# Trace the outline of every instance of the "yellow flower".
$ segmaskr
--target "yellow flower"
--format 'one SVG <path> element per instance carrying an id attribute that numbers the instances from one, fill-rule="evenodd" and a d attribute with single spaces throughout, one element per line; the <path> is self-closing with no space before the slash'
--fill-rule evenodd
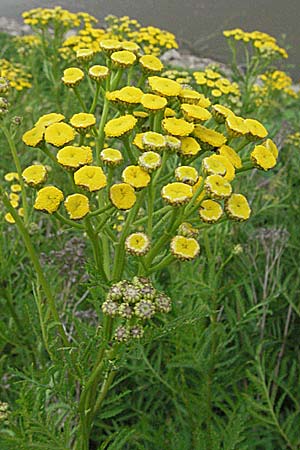
<path id="1" fill-rule="evenodd" d="M 50 213 L 51 214 L 58 210 L 59 207 L 64 198 L 62 191 L 54 186 L 46 186 L 38 191 L 34 206 L 35 209 Z"/>
<path id="2" fill-rule="evenodd" d="M 218 89 L 212 89 L 211 92 L 212 96 L 217 98 L 218 97 L 222 96 L 222 91 Z"/>
<path id="3" fill-rule="evenodd" d="M 63 123 L 55 123 L 46 128 L 45 133 L 45 141 L 50 144 L 51 144 L 56 147 L 61 147 L 69 143 L 73 140 L 75 136 L 75 132 L 71 126 L 67 124 Z"/>
<path id="4" fill-rule="evenodd" d="M 175 169 L 175 176 L 176 180 L 190 185 L 192 186 L 193 185 L 197 182 L 199 174 L 195 168 L 190 166 L 180 166 Z"/>
<path id="5" fill-rule="evenodd" d="M 211 113 L 205 109 L 200 106 L 196 105 L 192 105 L 184 103 L 180 106 L 183 112 L 185 118 L 190 121 L 199 122 L 205 121 L 211 118 Z"/>
<path id="6" fill-rule="evenodd" d="M 256 167 L 260 169 L 262 169 L 266 171 L 272 168 L 276 165 L 276 159 L 271 151 L 263 145 L 257 145 L 251 153 L 250 158 L 251 156 L 251 160 L 255 166 Z"/>
<path id="7" fill-rule="evenodd" d="M 154 150 L 158 151 L 163 150 L 166 146 L 166 140 L 164 135 L 152 131 L 148 131 L 148 132 L 143 133 L 142 138 L 143 148 L 147 150 Z"/>
<path id="8" fill-rule="evenodd" d="M 187 157 L 191 157 L 197 155 L 201 149 L 201 148 L 198 142 L 194 138 L 190 137 L 183 137 L 179 140 L 181 140 L 181 147 L 180 151 L 181 155 Z"/>
<path id="9" fill-rule="evenodd" d="M 111 186 L 110 189 L 109 193 L 111 202 L 112 202 L 115 207 L 121 210 L 127 210 L 129 209 L 135 204 L 136 200 L 136 195 L 133 187 L 127 183 L 119 183 Z"/>
<path id="10" fill-rule="evenodd" d="M 87 146 L 82 146 L 78 147 L 74 146 L 67 146 L 58 151 L 57 156 L 57 161 L 63 166 L 70 169 L 77 169 L 82 166 L 88 164 L 92 163 L 93 157 L 91 148 Z"/>
<path id="11" fill-rule="evenodd" d="M 220 147 L 226 143 L 226 137 L 222 134 L 214 130 L 212 130 L 201 125 L 196 125 L 193 133 L 195 137 L 199 139 L 203 144 L 207 144 L 204 146 L 209 148 L 206 149 L 216 148 Z"/>
<path id="12" fill-rule="evenodd" d="M 173 97 L 179 95 L 182 89 L 180 84 L 170 79 L 156 76 L 153 76 L 148 78 L 148 82 L 150 87 L 152 91 L 159 95 L 166 97 Z"/>
<path id="13" fill-rule="evenodd" d="M 177 235 L 171 240 L 170 249 L 172 254 L 177 258 L 183 261 L 188 261 L 193 259 L 198 256 L 200 251 L 200 247 L 196 239 L 192 238 L 188 238 L 183 236 Z"/>
<path id="14" fill-rule="evenodd" d="M 250 217 L 251 211 L 251 209 L 245 196 L 244 196 L 240 194 L 233 194 L 226 200 L 225 205 L 225 209 L 229 217 L 234 220 L 238 221 L 242 221 L 246 220 Z"/>
<path id="15" fill-rule="evenodd" d="M 133 111 L 133 113 L 134 117 L 138 119 L 140 121 L 138 122 L 143 122 L 144 120 L 145 119 L 149 117 L 149 113 L 148 113 L 144 111 Z"/>
<path id="16" fill-rule="evenodd" d="M 150 241 L 147 235 L 141 232 L 135 232 L 137 233 L 133 233 L 126 238 L 125 243 L 125 248 L 127 252 L 135 256 L 142 256 L 146 254 L 149 250 L 150 246 Z"/>
<path id="17" fill-rule="evenodd" d="M 7 222 L 11 224 L 14 224 L 15 222 L 15 221 L 12 215 L 10 214 L 12 213 L 6 213 L 4 217 Z"/>
<path id="18" fill-rule="evenodd" d="M 164 186 L 163 187 L 161 191 L 162 198 L 168 202 L 171 205 L 175 206 L 187 203 L 192 197 L 193 196 L 193 192 L 192 187 L 184 183 L 180 182 L 173 182 L 175 183 L 170 183 Z"/>
<path id="19" fill-rule="evenodd" d="M 119 150 L 111 148 L 107 148 L 103 150 L 102 150 L 100 154 L 101 159 L 103 162 L 103 163 L 108 165 L 115 166 L 121 164 L 123 160 L 123 158 L 122 154 Z"/>
<path id="20" fill-rule="evenodd" d="M 81 48 L 76 51 L 76 57 L 79 61 L 86 62 L 91 61 L 92 57 L 93 59 L 94 54 L 93 50 L 88 48 Z"/>
<path id="21" fill-rule="evenodd" d="M 139 45 L 134 42 L 130 41 L 123 41 L 122 40 L 121 45 L 122 50 L 127 50 L 136 54 L 138 54 L 140 50 L 140 49 Z"/>
<path id="22" fill-rule="evenodd" d="M 132 86 L 126 86 L 121 89 L 117 91 L 116 98 L 123 103 L 126 104 L 132 105 L 140 103 L 141 99 L 143 95 L 143 91 L 140 89 L 136 87 Z"/>
<path id="23" fill-rule="evenodd" d="M 75 194 L 69 195 L 64 202 L 64 205 L 69 215 L 70 219 L 77 220 L 79 220 L 86 216 L 90 211 L 89 202 L 89 198 L 84 195 L 76 193 Z"/>
<path id="24" fill-rule="evenodd" d="M 22 176 L 24 180 L 29 186 L 33 186 L 35 187 L 45 182 L 47 177 L 47 171 L 44 165 L 36 164 L 36 165 L 32 165 L 28 167 L 22 172 Z"/>
<path id="25" fill-rule="evenodd" d="M 99 82 L 106 79 L 109 75 L 109 70 L 107 66 L 97 65 L 93 65 L 95 66 L 90 67 L 88 73 L 89 77 L 95 81 Z"/>
<path id="26" fill-rule="evenodd" d="M 162 124 L 163 128 L 170 134 L 176 136 L 183 137 L 181 136 L 186 136 L 193 132 L 194 128 L 193 124 L 188 122 L 183 119 L 171 118 L 167 118 L 163 119 Z"/>
<path id="27" fill-rule="evenodd" d="M 107 181 L 106 176 L 103 171 L 101 167 L 95 166 L 86 166 L 88 165 L 82 167 L 74 173 L 74 180 L 75 184 L 82 187 L 87 189 L 91 192 L 97 191 L 103 188 L 107 185 Z"/>
<path id="28" fill-rule="evenodd" d="M 221 217 L 223 213 L 223 210 L 221 206 L 218 202 L 209 199 L 202 201 L 202 202 L 200 206 L 199 213 L 200 217 L 204 222 L 211 223 L 216 223 Z"/>
<path id="29" fill-rule="evenodd" d="M 44 127 L 34 127 L 23 134 L 22 139 L 23 142 L 27 145 L 31 147 L 37 147 L 43 141 L 44 135 Z"/>
<path id="30" fill-rule="evenodd" d="M 111 54 L 111 59 L 115 66 L 122 68 L 126 68 L 130 67 L 135 63 L 136 59 L 136 55 L 133 53 L 129 51 L 125 50 L 120 50 L 122 51 L 118 51 Z"/>
<path id="31" fill-rule="evenodd" d="M 211 105 L 211 101 L 206 97 L 202 94 L 201 93 L 201 98 L 199 100 L 197 104 L 198 105 L 204 108 L 206 108 L 210 106 Z"/>
<path id="32" fill-rule="evenodd" d="M 74 87 L 78 85 L 83 79 L 84 77 L 84 73 L 81 69 L 73 67 L 64 70 L 62 80 L 65 85 L 69 87 Z"/>
<path id="33" fill-rule="evenodd" d="M 226 198 L 230 196 L 232 192 L 232 188 L 229 182 L 223 177 L 217 174 L 215 175 L 211 175 L 206 178 L 204 185 L 206 191 L 210 194 L 212 198 L 221 199 L 222 199 Z"/>
<path id="34" fill-rule="evenodd" d="M 161 158 L 159 154 L 155 152 L 152 151 L 148 151 L 143 153 L 143 154 L 139 156 L 138 161 L 139 166 L 140 166 L 149 173 L 161 166 Z"/>
<path id="35" fill-rule="evenodd" d="M 20 179 L 19 178 L 18 173 L 16 172 L 9 172 L 7 173 L 6 173 L 4 177 L 5 181 L 9 181 L 10 182 L 16 180 Z"/>
<path id="36" fill-rule="evenodd" d="M 179 151 L 181 147 L 181 140 L 178 138 L 174 136 L 167 135 L 165 136 L 166 142 L 167 147 L 170 151 L 175 152 Z"/>
<path id="37" fill-rule="evenodd" d="M 142 151 L 146 150 L 144 148 L 143 139 L 142 141 L 144 133 L 137 133 L 134 138 L 132 143 L 140 150 Z"/>
<path id="38" fill-rule="evenodd" d="M 18 209 L 18 214 L 20 217 L 24 217 L 24 208 L 22 207 Z"/>
<path id="39" fill-rule="evenodd" d="M 253 140 L 262 139 L 266 137 L 268 133 L 264 126 L 258 121 L 253 119 L 245 119 L 245 125 L 247 126 L 248 130 L 247 137 L 251 140 Z"/>
<path id="40" fill-rule="evenodd" d="M 224 123 L 226 119 L 229 115 L 234 114 L 230 109 L 220 104 L 215 104 L 213 105 L 212 106 L 212 113 L 217 122 L 222 123 Z"/>
<path id="41" fill-rule="evenodd" d="M 100 48 L 105 52 L 109 54 L 118 50 L 121 48 L 121 42 L 115 39 L 104 39 L 99 42 L 99 44 Z"/>
<path id="42" fill-rule="evenodd" d="M 178 234 L 182 236 L 189 237 L 197 237 L 199 234 L 199 230 L 192 225 L 192 224 L 188 222 L 184 222 L 179 226 L 178 230 Z"/>
<path id="43" fill-rule="evenodd" d="M 166 107 L 167 103 L 167 102 L 166 98 L 153 94 L 143 94 L 140 101 L 143 107 L 151 111 L 157 111 L 162 109 Z"/>
<path id="44" fill-rule="evenodd" d="M 57 123 L 63 121 L 65 118 L 65 116 L 61 114 L 57 113 L 51 113 L 41 116 L 35 124 L 35 127 L 43 127 L 45 128 L 54 123 Z"/>
<path id="45" fill-rule="evenodd" d="M 225 122 L 228 133 L 231 137 L 235 137 L 246 136 L 249 132 L 248 126 L 246 125 L 245 120 L 241 117 L 232 114 L 227 116 Z"/>
<path id="46" fill-rule="evenodd" d="M 172 109 L 167 107 L 164 112 L 164 117 L 166 118 L 171 117 L 175 117 L 176 115 L 176 111 Z"/>
<path id="47" fill-rule="evenodd" d="M 137 119 L 132 115 L 125 115 L 115 119 L 112 119 L 105 124 L 104 130 L 106 137 L 119 137 L 127 133 L 132 130 L 135 126 L 137 122 Z"/>
<path id="48" fill-rule="evenodd" d="M 179 94 L 178 96 L 181 102 L 185 103 L 186 104 L 193 104 L 197 105 L 199 101 L 203 98 L 203 95 L 192 89 L 187 88 L 183 88 Z"/>
<path id="49" fill-rule="evenodd" d="M 230 146 L 224 145 L 218 149 L 218 153 L 223 156 L 227 158 L 231 163 L 234 167 L 238 169 L 242 167 L 242 162 L 240 156 L 236 153 L 234 149 L 233 150 Z"/>
<path id="50" fill-rule="evenodd" d="M 15 184 L 11 185 L 11 191 L 15 193 L 20 192 L 21 190 L 21 186 L 18 184 Z"/>
<path id="51" fill-rule="evenodd" d="M 229 159 L 224 156 L 215 154 L 212 155 L 203 159 L 202 164 L 204 169 L 206 173 L 211 174 L 218 174 L 223 176 L 226 180 L 231 181 L 234 179 L 235 175 L 235 171 L 234 167 L 230 161 Z"/>
<path id="52" fill-rule="evenodd" d="M 143 55 L 139 60 L 139 62 L 144 70 L 149 73 L 152 73 L 159 72 L 163 69 L 163 65 L 161 61 L 156 56 L 150 55 Z"/>
<path id="53" fill-rule="evenodd" d="M 150 176 L 142 167 L 138 166 L 130 165 L 132 166 L 128 166 L 123 170 L 122 174 L 122 178 L 124 182 L 128 184 L 137 189 L 139 189 L 143 188 L 147 186 L 151 180 Z"/>
<path id="54" fill-rule="evenodd" d="M 70 120 L 70 124 L 79 132 L 83 130 L 85 131 L 89 129 L 96 124 L 96 118 L 93 114 L 85 113 L 77 113 L 72 116 Z"/>
<path id="55" fill-rule="evenodd" d="M 9 195 L 9 199 L 12 201 L 19 202 L 19 195 L 16 193 L 10 193 Z"/>

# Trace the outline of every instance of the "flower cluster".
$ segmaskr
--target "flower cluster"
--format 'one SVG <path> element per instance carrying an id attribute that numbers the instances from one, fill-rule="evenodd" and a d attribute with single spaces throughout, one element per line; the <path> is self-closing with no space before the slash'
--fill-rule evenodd
<path id="1" fill-rule="evenodd" d="M 272 101 L 279 92 L 293 99 L 297 99 L 299 95 L 292 87 L 293 83 L 292 78 L 283 71 L 277 70 L 269 71 L 259 76 L 259 84 L 254 85 L 254 92 L 256 96 L 256 103 L 259 105 L 266 102 L 268 98 Z"/>
<path id="2" fill-rule="evenodd" d="M 32 9 L 23 13 L 22 16 L 25 24 L 29 25 L 33 28 L 42 29 L 51 28 L 49 29 L 54 29 L 58 24 L 63 27 L 65 31 L 80 26 L 82 16 L 87 17 L 93 18 L 86 13 L 73 13 L 60 7 L 61 6 L 57 6 L 53 8 L 38 8 Z"/>
<path id="3" fill-rule="evenodd" d="M 229 101 L 235 102 L 239 99 L 240 93 L 239 87 L 236 82 L 232 82 L 227 78 L 223 76 L 216 70 L 207 67 L 204 71 L 197 71 L 193 73 L 194 78 L 199 90 L 209 97 L 213 102 L 219 102 L 221 96 L 221 100 L 225 102 L 225 103 Z"/>
<path id="4" fill-rule="evenodd" d="M 31 76 L 21 64 L 17 63 L 13 63 L 5 59 L 0 59 L 0 77 L 2 77 L 9 81 L 10 87 L 18 91 L 22 91 L 25 88 L 31 88 L 31 81 L 30 83 Z M 1 86 L 0 89 L 1 92 Z"/>
<path id="5" fill-rule="evenodd" d="M 124 280 L 112 285 L 108 293 L 105 301 L 102 305 L 102 310 L 105 315 L 116 318 L 117 325 L 114 331 L 114 339 L 120 342 L 125 342 L 131 339 L 141 338 L 143 336 L 145 327 L 149 320 L 159 313 L 168 313 L 171 309 L 171 299 L 165 294 L 156 290 L 149 279 L 144 277 L 134 277 L 132 282 Z"/>
<path id="6" fill-rule="evenodd" d="M 17 209 L 20 217 L 24 217 L 24 212 L 23 207 L 20 207 L 20 198 L 21 186 L 19 183 L 19 177 L 17 172 L 9 172 L 4 175 L 4 180 L 9 183 L 9 185 L 10 193 L 8 194 L 10 202 L 13 208 Z M 15 221 L 12 216 L 10 212 L 6 213 L 4 217 L 7 222 L 14 225 Z"/>
<path id="7" fill-rule="evenodd" d="M 248 43 L 252 45 L 254 51 L 256 51 L 262 56 L 270 58 L 287 58 L 288 56 L 286 50 L 278 45 L 276 39 L 268 34 L 263 32 L 258 31 L 246 32 L 241 29 L 237 28 L 238 29 L 226 30 L 222 33 L 226 38 L 235 40 L 236 41 L 240 41 L 247 44 Z"/>

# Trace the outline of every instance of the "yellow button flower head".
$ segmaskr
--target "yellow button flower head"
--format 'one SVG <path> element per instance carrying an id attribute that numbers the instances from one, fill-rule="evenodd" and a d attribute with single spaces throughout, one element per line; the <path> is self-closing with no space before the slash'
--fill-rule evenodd
<path id="1" fill-rule="evenodd" d="M 79 132 L 85 131 L 83 132 L 85 132 L 90 129 L 90 128 L 96 124 L 96 118 L 93 114 L 85 113 L 81 112 L 83 113 L 78 113 L 73 115 L 70 120 L 70 124 Z"/>
<path id="2" fill-rule="evenodd" d="M 76 86 L 83 80 L 84 76 L 84 72 L 80 69 L 75 67 L 71 67 L 64 70 L 62 80 L 65 85 L 69 87 L 74 87 Z"/>
<path id="3" fill-rule="evenodd" d="M 193 259 L 197 257 L 200 251 L 200 247 L 196 239 L 192 238 L 189 238 L 179 235 L 174 237 L 171 241 L 170 248 L 172 254 L 178 259 L 184 261 L 188 261 Z"/>
<path id="4" fill-rule="evenodd" d="M 180 151 L 181 147 L 181 140 L 175 136 L 167 135 L 165 137 L 167 148 L 169 150 L 173 152 L 177 152 Z"/>
<path id="5" fill-rule="evenodd" d="M 53 124 L 46 128 L 44 137 L 46 142 L 56 147 L 61 147 L 69 143 L 73 140 L 75 136 L 75 132 L 73 128 L 69 125 L 62 122 L 61 123 L 57 123 Z"/>
<path id="6" fill-rule="evenodd" d="M 12 215 L 10 214 L 12 213 L 6 213 L 4 217 L 7 222 L 11 224 L 14 224 L 15 222 L 15 221 Z"/>
<path id="7" fill-rule="evenodd" d="M 220 147 L 226 143 L 226 137 L 222 134 L 214 130 L 212 130 L 202 125 L 196 125 L 193 134 L 196 138 L 200 140 L 203 145 L 204 150 L 211 150 L 211 149 Z"/>
<path id="8" fill-rule="evenodd" d="M 201 148 L 199 143 L 194 138 L 190 137 L 182 137 L 181 140 L 181 145 L 180 152 L 182 156 L 187 157 L 191 157 L 196 155 L 200 152 Z"/>
<path id="9" fill-rule="evenodd" d="M 41 116 L 35 124 L 35 127 L 43 127 L 45 128 L 54 123 L 57 123 L 63 121 L 65 118 L 65 116 L 61 114 L 57 113 L 51 113 Z"/>
<path id="10" fill-rule="evenodd" d="M 229 115 L 234 114 L 230 109 L 220 104 L 215 104 L 213 105 L 212 106 L 212 113 L 217 122 L 222 123 L 224 123 L 226 119 Z"/>
<path id="11" fill-rule="evenodd" d="M 148 152 L 144 152 L 140 157 L 139 155 L 138 162 L 139 166 L 143 168 L 145 170 L 150 173 L 154 170 L 161 166 L 161 162 L 162 162 L 161 158 L 159 154 L 153 151 L 146 151 Z"/>
<path id="12" fill-rule="evenodd" d="M 190 185 L 194 185 L 197 181 L 199 176 L 197 171 L 194 167 L 188 166 L 180 166 L 175 169 L 175 176 L 176 180 Z"/>
<path id="13" fill-rule="evenodd" d="M 17 184 L 13 184 L 12 186 L 11 184 L 11 191 L 15 193 L 20 192 L 21 192 L 22 188 L 21 190 L 21 185 Z"/>
<path id="14" fill-rule="evenodd" d="M 211 113 L 207 110 L 197 105 L 192 105 L 185 103 L 181 104 L 181 109 L 183 112 L 185 119 L 195 122 L 203 122 L 210 119 L 211 117 Z"/>
<path id="15" fill-rule="evenodd" d="M 140 48 L 138 44 L 132 41 L 122 41 L 121 44 L 121 49 L 123 50 L 127 50 L 136 54 L 138 54 L 140 50 Z"/>
<path id="16" fill-rule="evenodd" d="M 72 170 L 77 169 L 82 166 L 88 164 L 92 163 L 93 157 L 91 148 L 87 146 L 82 146 L 78 147 L 74 146 L 66 146 L 58 151 L 57 156 L 57 161 L 63 166 L 67 168 Z"/>
<path id="17" fill-rule="evenodd" d="M 249 132 L 249 129 L 245 122 L 245 121 L 246 120 L 241 117 L 232 114 L 228 116 L 227 117 L 225 121 L 226 127 L 226 128 L 228 132 L 229 136 L 234 137 L 246 136 Z"/>
<path id="18" fill-rule="evenodd" d="M 76 57 L 79 61 L 86 62 L 91 61 L 94 55 L 94 53 L 92 49 L 88 48 L 81 48 L 76 51 Z"/>
<path id="19" fill-rule="evenodd" d="M 32 165 L 28 167 L 22 172 L 22 176 L 25 182 L 30 186 L 36 187 L 45 182 L 47 177 L 47 172 L 46 167 L 40 164 L 35 164 L 37 165 Z"/>
<path id="20" fill-rule="evenodd" d="M 95 66 L 90 67 L 88 73 L 89 77 L 95 81 L 99 82 L 106 79 L 107 78 L 109 74 L 109 70 L 107 66 L 97 65 L 93 65 Z"/>
<path id="21" fill-rule="evenodd" d="M 271 139 L 267 139 L 263 144 L 273 155 L 276 160 L 277 160 L 279 152 L 277 147 L 276 145 Z"/>
<path id="22" fill-rule="evenodd" d="M 123 159 L 122 153 L 117 149 L 109 148 L 105 148 L 107 149 L 102 150 L 100 154 L 100 157 L 103 163 L 110 166 L 116 166 L 122 163 Z"/>
<path id="23" fill-rule="evenodd" d="M 162 198 L 168 203 L 173 206 L 181 205 L 186 203 L 192 198 L 193 194 L 192 187 L 184 183 L 180 182 L 173 182 L 175 183 L 170 183 L 164 186 L 161 191 Z"/>
<path id="24" fill-rule="evenodd" d="M 161 110 L 165 108 L 167 104 L 167 102 L 166 98 L 153 94 L 143 94 L 140 101 L 143 107 L 148 110 L 153 111 L 157 111 Z"/>
<path id="25" fill-rule="evenodd" d="M 204 183 L 205 190 L 210 194 L 212 198 L 220 199 L 224 199 L 230 196 L 232 192 L 232 188 L 230 184 L 225 178 L 221 176 L 216 174 L 217 175 L 211 175 L 207 177 Z"/>
<path id="26" fill-rule="evenodd" d="M 164 117 L 166 118 L 171 117 L 175 117 L 176 115 L 176 111 L 168 107 L 164 110 Z"/>
<path id="27" fill-rule="evenodd" d="M 136 196 L 135 191 L 133 187 L 127 183 L 119 183 L 111 186 L 109 191 L 110 199 L 113 205 L 117 208 L 121 210 L 127 210 L 129 209 L 135 204 L 136 200 Z"/>
<path id="28" fill-rule="evenodd" d="M 150 87 L 153 92 L 159 95 L 166 97 L 174 97 L 180 94 L 181 90 L 182 89 L 180 84 L 175 81 L 166 78 L 155 76 L 153 76 L 148 78 L 148 82 Z"/>
<path id="29" fill-rule="evenodd" d="M 41 211 L 47 212 L 51 214 L 57 211 L 60 205 L 64 198 L 62 191 L 54 186 L 46 186 L 38 191 L 36 199 L 34 204 L 34 208 Z"/>
<path id="30" fill-rule="evenodd" d="M 242 167 L 242 162 L 240 156 L 236 153 L 234 149 L 233 150 L 230 146 L 224 145 L 218 149 L 218 153 L 223 156 L 227 158 L 231 163 L 234 167 L 238 169 Z"/>
<path id="31" fill-rule="evenodd" d="M 204 171 L 209 174 L 218 174 L 224 176 L 225 179 L 229 181 L 233 180 L 235 176 L 235 171 L 234 167 L 230 161 L 229 159 L 224 156 L 215 154 L 212 155 L 203 159 L 202 163 Z M 225 171 L 224 173 L 224 169 L 225 167 Z"/>
<path id="32" fill-rule="evenodd" d="M 268 133 L 264 126 L 258 121 L 254 119 L 245 119 L 245 124 L 248 128 L 248 132 L 247 136 L 249 140 L 256 140 L 265 138 L 268 134 Z"/>
<path id="33" fill-rule="evenodd" d="M 27 145 L 31 147 L 35 147 L 39 146 L 42 142 L 44 137 L 44 127 L 34 127 L 23 134 L 22 139 L 23 142 Z"/>
<path id="34" fill-rule="evenodd" d="M 107 122 L 104 128 L 104 130 L 106 137 L 120 137 L 131 131 L 135 126 L 137 122 L 137 119 L 132 115 L 128 114 L 115 119 L 113 119 Z"/>
<path id="35" fill-rule="evenodd" d="M 6 173 L 4 177 L 5 181 L 6 181 L 10 182 L 15 180 L 19 180 L 19 176 L 17 172 L 10 172 Z"/>
<path id="36" fill-rule="evenodd" d="M 162 125 L 166 132 L 172 135 L 181 137 L 183 136 L 187 136 L 191 133 L 192 133 L 194 129 L 194 125 L 193 124 L 188 122 L 183 119 L 171 118 L 166 118 L 162 120 Z"/>
<path id="37" fill-rule="evenodd" d="M 125 168 L 122 173 L 122 178 L 125 183 L 127 183 L 133 187 L 137 189 L 139 189 L 143 188 L 147 186 L 151 180 L 151 178 L 147 171 L 145 171 L 142 167 L 133 165 L 130 165 Z"/>
<path id="38" fill-rule="evenodd" d="M 240 194 L 233 194 L 226 200 L 225 205 L 225 209 L 229 217 L 234 220 L 239 221 L 243 221 L 247 220 L 250 216 L 251 212 L 251 209 L 245 196 L 244 196 Z"/>
<path id="39" fill-rule="evenodd" d="M 159 133 L 151 131 L 150 131 L 143 133 L 142 138 L 143 148 L 147 150 L 151 150 L 160 151 L 166 148 L 166 141 L 165 136 Z"/>
<path id="40" fill-rule="evenodd" d="M 132 86 L 126 86 L 121 89 L 117 91 L 116 98 L 120 101 L 126 105 L 128 104 L 131 105 L 139 104 L 143 95 L 143 91 L 140 89 L 136 87 Z"/>
<path id="41" fill-rule="evenodd" d="M 121 42 L 115 39 L 104 39 L 99 42 L 100 49 L 101 48 L 105 53 L 110 54 L 120 49 L 121 47 Z"/>
<path id="42" fill-rule="evenodd" d="M 222 91 L 219 89 L 212 89 L 211 91 L 211 95 L 216 98 L 220 97 L 221 95 L 222 97 Z"/>
<path id="43" fill-rule="evenodd" d="M 113 52 L 111 55 L 111 59 L 113 63 L 116 67 L 125 68 L 131 67 L 135 62 L 136 60 L 136 55 L 132 52 L 125 50 L 120 50 L 122 51 Z"/>
<path id="44" fill-rule="evenodd" d="M 138 119 L 139 123 L 143 123 L 145 119 L 149 117 L 149 113 L 148 113 L 144 111 L 133 111 L 133 113 L 134 117 Z"/>
<path id="45" fill-rule="evenodd" d="M 150 246 L 150 241 L 148 237 L 145 233 L 139 232 L 135 232 L 137 233 L 133 233 L 126 238 L 125 243 L 125 248 L 127 252 L 135 256 L 142 256 L 146 254 L 149 250 Z"/>
<path id="46" fill-rule="evenodd" d="M 184 222 L 179 226 L 178 230 L 178 234 L 182 236 L 189 237 L 198 237 L 199 233 L 199 230 L 192 225 L 192 224 L 188 222 Z"/>
<path id="47" fill-rule="evenodd" d="M 199 213 L 200 218 L 205 222 L 208 223 L 216 223 L 221 217 L 223 213 L 223 210 L 221 206 L 218 202 L 209 199 L 202 201 L 202 202 L 200 206 Z"/>
<path id="48" fill-rule="evenodd" d="M 272 168 L 276 165 L 276 159 L 271 151 L 268 149 L 263 145 L 257 145 L 251 153 L 250 158 L 251 156 L 251 160 L 255 166 L 256 167 L 260 169 L 262 169 L 266 171 Z"/>
<path id="49" fill-rule="evenodd" d="M 11 204 L 13 208 L 17 208 L 19 204 L 19 201 L 11 200 L 10 203 Z"/>
<path id="50" fill-rule="evenodd" d="M 103 171 L 101 167 L 95 166 L 84 166 L 77 170 L 74 174 L 74 180 L 75 184 L 82 187 L 87 189 L 91 192 L 97 191 L 103 188 L 107 185 L 107 181 L 106 176 Z"/>
<path id="51" fill-rule="evenodd" d="M 192 89 L 188 88 L 182 88 L 182 89 L 178 96 L 180 101 L 183 103 L 188 104 L 193 104 L 197 105 L 199 101 L 203 98 L 203 95 Z"/>
<path id="52" fill-rule="evenodd" d="M 204 108 L 210 107 L 211 103 L 210 99 L 206 97 L 202 94 L 201 93 L 201 98 L 199 100 L 197 104 L 198 105 Z"/>
<path id="53" fill-rule="evenodd" d="M 10 193 L 9 195 L 9 199 L 12 201 L 19 202 L 19 195 L 16 193 Z"/>
<path id="54" fill-rule="evenodd" d="M 144 55 L 139 59 L 139 63 L 141 64 L 143 70 L 147 72 L 148 73 L 155 73 L 159 72 L 163 69 L 163 65 L 161 61 L 156 56 L 150 55 Z"/>
<path id="55" fill-rule="evenodd" d="M 75 220 L 79 220 L 86 216 L 90 211 L 89 202 L 89 201 L 88 197 L 82 194 L 81 194 L 76 193 L 71 195 L 67 196 L 66 201 L 65 199 L 64 205 L 69 215 L 70 219 Z"/>

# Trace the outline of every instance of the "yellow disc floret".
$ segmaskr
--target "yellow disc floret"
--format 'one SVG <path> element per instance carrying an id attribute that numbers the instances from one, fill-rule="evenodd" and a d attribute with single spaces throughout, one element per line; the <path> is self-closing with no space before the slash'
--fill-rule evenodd
<path id="1" fill-rule="evenodd" d="M 135 204 L 136 200 L 136 196 L 134 188 L 130 184 L 126 183 L 119 183 L 111 186 L 109 193 L 110 199 L 113 205 L 117 208 L 121 210 L 127 210 L 131 208 Z"/>
<path id="2" fill-rule="evenodd" d="M 75 220 L 79 220 L 86 216 L 90 211 L 89 202 L 89 201 L 88 197 L 82 194 L 76 193 L 71 195 L 67 196 L 66 201 L 65 199 L 64 205 L 69 215 L 70 219 Z"/>
<path id="3" fill-rule="evenodd" d="M 35 164 L 37 165 L 32 165 L 28 167 L 22 172 L 22 176 L 25 182 L 30 186 L 36 187 L 45 182 L 47 177 L 47 172 L 46 167 L 40 164 Z"/>
<path id="4" fill-rule="evenodd" d="M 146 187 L 149 183 L 151 179 L 151 178 L 147 171 L 145 171 L 142 167 L 133 165 L 130 165 L 125 168 L 122 173 L 122 178 L 125 183 L 127 183 L 133 187 L 137 189 L 140 189 Z"/>
<path id="5" fill-rule="evenodd" d="M 34 208 L 41 211 L 47 212 L 51 214 L 57 211 L 60 205 L 64 198 L 62 191 L 54 186 L 46 186 L 38 191 L 36 199 L 34 204 Z"/>
<path id="6" fill-rule="evenodd" d="M 75 184 L 82 187 L 87 189 L 91 192 L 97 191 L 103 188 L 107 185 L 107 181 L 106 176 L 103 171 L 101 167 L 95 166 L 84 166 L 77 170 L 74 174 L 74 180 Z"/>
<path id="7" fill-rule="evenodd" d="M 173 206 L 181 205 L 186 203 L 192 198 L 193 194 L 192 187 L 184 183 L 180 182 L 173 182 L 175 183 L 170 183 L 164 186 L 161 191 L 162 198 L 168 203 Z"/>
<path id="8" fill-rule="evenodd" d="M 188 261 L 193 259 L 198 256 L 200 251 L 200 247 L 196 239 L 192 238 L 189 238 L 179 235 L 174 237 L 171 241 L 170 248 L 172 254 L 177 258 L 183 261 Z"/>
<path id="9" fill-rule="evenodd" d="M 56 147 L 61 147 L 69 143 L 73 140 L 75 136 L 75 132 L 73 128 L 69 125 L 62 122 L 61 123 L 57 123 L 53 124 L 46 128 L 44 137 L 46 142 Z"/>

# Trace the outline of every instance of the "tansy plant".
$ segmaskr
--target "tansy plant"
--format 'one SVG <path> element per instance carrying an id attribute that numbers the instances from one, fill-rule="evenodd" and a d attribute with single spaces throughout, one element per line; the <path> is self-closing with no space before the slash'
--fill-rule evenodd
<path id="1" fill-rule="evenodd" d="M 62 345 L 66 350 L 70 374 L 79 391 L 73 449 L 87 450 L 94 421 L 117 373 L 116 362 L 125 349 L 143 335 L 160 314 L 168 313 L 172 301 L 154 287 L 154 275 L 171 264 L 194 260 L 199 256 L 202 237 L 221 222 L 241 222 L 250 219 L 251 209 L 241 182 L 247 171 L 255 169 L 268 171 L 276 165 L 278 150 L 263 124 L 253 117 L 242 117 L 220 103 L 213 104 L 197 90 L 161 75 L 164 66 L 156 56 L 143 54 L 137 43 L 113 39 L 100 40 L 100 51 L 95 54 L 83 48 L 78 56 L 78 65 L 66 68 L 61 75 L 61 83 L 66 92 L 72 90 L 77 107 L 76 113 L 46 111 L 22 137 L 22 143 L 36 162 L 26 167 L 21 167 L 13 138 L 4 115 L 8 107 L 5 98 L 7 87 L 2 88 L 1 128 L 7 139 L 17 171 L 6 175 L 6 186 L 10 183 L 12 193 L 7 194 L 1 186 L 1 199 L 7 211 L 6 220 L 17 227 L 23 239 L 56 326 Z M 38 220 L 42 214 L 63 227 L 74 231 L 90 241 L 99 288 L 98 301 L 102 303 L 101 328 L 95 332 L 99 338 L 98 353 L 87 375 L 82 373 L 76 360 L 76 338 L 70 341 L 61 320 L 60 313 L 49 282 L 44 274 L 27 228 L 30 221 Z M 25 16 L 35 26 L 43 26 L 33 14 Z M 116 216 L 124 215 L 122 227 L 115 227 Z M 48 320 L 39 307 L 41 324 Z M 21 194 L 22 210 L 18 212 L 20 202 L 18 190 Z M 90 89 L 90 95 L 81 95 Z"/>

